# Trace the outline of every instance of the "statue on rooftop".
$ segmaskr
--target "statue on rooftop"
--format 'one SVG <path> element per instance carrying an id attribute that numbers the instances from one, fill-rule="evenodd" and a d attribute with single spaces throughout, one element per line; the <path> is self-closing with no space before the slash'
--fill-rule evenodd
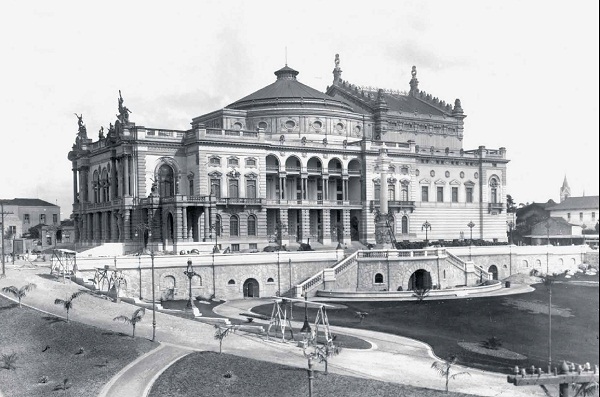
<path id="1" fill-rule="evenodd" d="M 99 140 L 103 139 L 105 138 L 104 131 L 103 125 L 102 127 L 101 125 L 99 132 L 99 137 L 98 135 Z"/>
<path id="2" fill-rule="evenodd" d="M 124 100 L 123 99 L 121 94 L 121 90 L 119 90 L 118 109 L 119 113 L 117 117 L 121 122 L 122 123 L 128 123 L 129 121 L 129 113 L 133 113 L 127 107 L 123 105 Z"/>
<path id="3" fill-rule="evenodd" d="M 83 122 L 82 114 L 78 116 L 76 112 L 75 114 L 78 120 L 78 137 L 83 138 L 87 138 L 87 132 L 86 127 Z"/>

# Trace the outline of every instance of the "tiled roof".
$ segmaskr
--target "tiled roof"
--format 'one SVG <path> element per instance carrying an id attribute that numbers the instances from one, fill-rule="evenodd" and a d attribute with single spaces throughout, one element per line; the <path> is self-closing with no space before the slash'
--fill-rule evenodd
<path id="1" fill-rule="evenodd" d="M 308 101 L 314 106 L 322 105 L 328 107 L 335 107 L 350 111 L 353 109 L 346 103 L 331 97 L 296 80 L 297 71 L 296 71 L 287 66 L 275 72 L 277 76 L 277 80 L 273 83 L 227 106 L 227 108 L 238 109 L 243 109 L 261 106 L 270 106 L 277 105 L 278 101 L 291 101 L 300 103 L 304 101 Z"/>
<path id="2" fill-rule="evenodd" d="M 550 211 L 565 210 L 576 210 L 595 209 L 599 209 L 599 196 L 584 196 L 580 197 L 567 197 L 564 201 L 553 206 L 545 208 Z"/>
<path id="3" fill-rule="evenodd" d="M 46 206 L 59 207 L 56 205 L 40 199 L 34 198 L 16 198 L 8 200 L 1 200 L 5 205 L 22 206 Z"/>

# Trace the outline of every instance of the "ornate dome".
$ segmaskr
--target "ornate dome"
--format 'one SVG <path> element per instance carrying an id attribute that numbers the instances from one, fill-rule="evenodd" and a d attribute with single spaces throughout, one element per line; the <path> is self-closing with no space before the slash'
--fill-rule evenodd
<path id="1" fill-rule="evenodd" d="M 353 109 L 347 104 L 299 82 L 295 77 L 300 73 L 286 65 L 273 73 L 278 77 L 275 82 L 227 106 L 227 108 L 244 110 L 265 107 L 318 107 L 349 111 Z"/>

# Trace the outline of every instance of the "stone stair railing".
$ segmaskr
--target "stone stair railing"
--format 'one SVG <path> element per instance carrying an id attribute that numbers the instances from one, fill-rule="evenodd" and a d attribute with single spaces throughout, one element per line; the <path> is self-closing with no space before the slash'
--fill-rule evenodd
<path id="1" fill-rule="evenodd" d="M 463 272 L 467 271 L 466 270 L 466 264 L 463 260 L 446 250 L 447 260 L 448 263 L 456 267 Z"/>
<path id="2" fill-rule="evenodd" d="M 357 256 L 360 251 L 357 251 L 345 258 L 340 261 L 332 267 L 319 272 L 312 276 L 296 286 L 295 289 L 296 297 L 301 297 L 323 284 L 324 280 L 324 272 L 333 272 L 337 276 L 341 274 L 357 263 Z"/>

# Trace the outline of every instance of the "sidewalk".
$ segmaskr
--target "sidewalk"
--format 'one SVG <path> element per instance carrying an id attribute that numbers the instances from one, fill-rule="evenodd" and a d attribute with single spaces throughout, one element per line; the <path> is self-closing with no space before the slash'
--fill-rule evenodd
<path id="1" fill-rule="evenodd" d="M 329 364 L 330 371 L 339 374 L 443 390 L 444 382 L 430 367 L 434 357 L 429 346 L 411 339 L 375 332 L 332 327 L 336 333 L 343 333 L 365 339 L 373 344 L 373 350 L 344 349 L 343 353 L 333 358 Z M 157 328 L 156 337 L 159 342 L 169 345 L 137 360 L 114 377 L 104 389 L 102 396 L 119 396 L 111 391 L 116 382 L 124 382 L 128 389 L 127 396 L 142 397 L 151 386 L 151 382 L 178 357 L 185 355 L 187 350 L 203 350 L 218 351 L 218 342 L 213 339 L 214 326 L 157 312 L 156 317 Z M 28 268 L 15 268 L 7 267 L 7 278 L 0 280 L 0 288 L 9 285 L 23 285 L 29 282 L 35 282 L 39 287 L 26 297 L 23 303 L 56 315 L 63 315 L 61 308 L 53 304 L 55 298 L 65 296 L 84 288 L 69 281 L 63 284 L 37 275 L 50 273 L 47 267 Z M 307 365 L 302 350 L 294 345 L 264 340 L 255 335 L 240 332 L 229 336 L 223 350 L 227 353 L 302 368 Z M 455 381 L 452 387 L 454 391 L 484 396 L 543 396 L 541 389 L 534 387 L 516 387 L 507 383 L 505 375 L 470 369 L 471 376 Z M 111 320 L 116 316 L 134 311 L 136 307 L 123 302 L 118 304 L 87 294 L 80 297 L 79 305 L 71 312 L 70 319 L 118 332 L 123 330 L 123 326 Z M 260 304 L 262 300 L 236 300 L 217 307 L 215 312 L 230 317 L 244 318 L 238 314 Z M 152 338 L 152 322 L 145 319 L 136 326 L 136 334 L 140 337 Z M 141 372 L 144 377 L 139 381 L 133 381 Z"/>

